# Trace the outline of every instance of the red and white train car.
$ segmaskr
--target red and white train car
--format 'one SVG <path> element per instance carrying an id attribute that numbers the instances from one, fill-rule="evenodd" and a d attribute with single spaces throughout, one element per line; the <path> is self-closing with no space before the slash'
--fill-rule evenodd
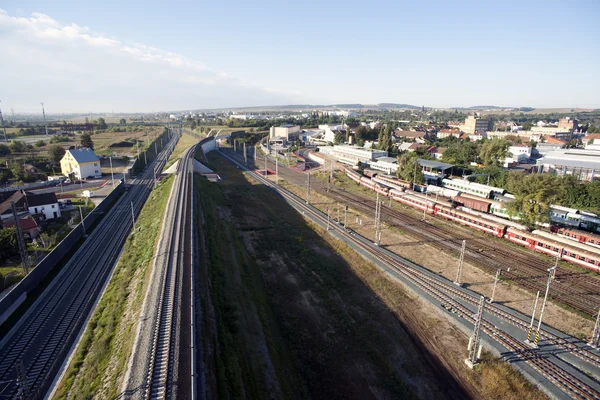
<path id="1" fill-rule="evenodd" d="M 505 237 L 512 242 L 545 254 L 555 257 L 559 256 L 560 259 L 578 265 L 596 272 L 600 272 L 600 252 L 596 252 L 587 248 L 580 244 L 573 242 L 562 243 L 559 237 L 543 231 L 534 231 L 531 233 L 525 232 L 512 228 L 508 228 Z"/>
<path id="2" fill-rule="evenodd" d="M 503 237 L 506 229 L 506 225 L 496 221 L 492 221 L 446 206 L 436 207 L 436 215 L 440 216 L 444 218 L 486 233 L 491 234 L 499 238 Z"/>
<path id="3" fill-rule="evenodd" d="M 431 214 L 435 214 L 436 206 L 435 202 L 423 199 L 419 197 L 409 194 L 401 192 L 395 189 L 393 189 L 389 192 L 392 199 L 420 210 L 425 210 L 425 212 Z"/>
<path id="4" fill-rule="evenodd" d="M 556 230 L 556 234 L 574 241 L 595 247 L 600 248 L 600 235 L 598 235 L 588 232 L 576 230 L 565 227 L 557 227 Z"/>
<path id="5" fill-rule="evenodd" d="M 347 176 L 358 184 L 360 184 L 360 180 L 361 176 L 359 174 L 352 170 L 345 168 L 343 168 L 343 169 Z"/>
<path id="6" fill-rule="evenodd" d="M 385 196 L 389 196 L 388 195 L 389 188 L 383 186 L 375 182 L 374 182 L 369 178 L 365 177 L 361 177 L 360 180 L 360 185 L 365 187 L 378 193 Z"/>

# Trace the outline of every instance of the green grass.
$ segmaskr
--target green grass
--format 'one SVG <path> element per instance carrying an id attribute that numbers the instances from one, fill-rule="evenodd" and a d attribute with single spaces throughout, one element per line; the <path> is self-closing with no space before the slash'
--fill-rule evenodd
<path id="1" fill-rule="evenodd" d="M 133 343 L 144 295 L 154 256 L 154 248 L 161 230 L 162 222 L 172 183 L 172 178 L 167 178 L 152 192 L 142 210 L 138 219 L 136 231 L 128 237 L 118 264 L 115 269 L 113 276 L 91 318 L 82 337 L 78 348 L 54 397 L 60 399 L 71 398 L 90 398 L 94 397 L 115 398 L 126 370 Z"/>
<path id="2" fill-rule="evenodd" d="M 167 169 L 177 161 L 181 156 L 185 150 L 194 145 L 198 143 L 198 139 L 197 139 L 192 136 L 188 134 L 184 133 L 178 142 L 176 146 L 168 160 L 163 170 Z"/>

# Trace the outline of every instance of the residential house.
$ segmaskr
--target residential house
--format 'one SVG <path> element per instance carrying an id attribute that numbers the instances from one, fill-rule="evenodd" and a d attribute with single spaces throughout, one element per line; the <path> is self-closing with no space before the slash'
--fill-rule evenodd
<path id="1" fill-rule="evenodd" d="M 68 149 L 60 162 L 62 174 L 66 176 L 72 176 L 76 179 L 82 179 L 90 177 L 98 178 L 102 176 L 101 172 L 100 161 L 97 155 L 90 148 L 84 148 L 80 149 Z"/>
<path id="2" fill-rule="evenodd" d="M 414 140 L 419 143 L 425 143 L 426 139 L 428 139 L 428 135 L 427 132 L 415 131 L 403 131 L 399 129 L 398 129 L 394 131 L 393 136 L 398 139 L 401 140 Z"/>
<path id="3" fill-rule="evenodd" d="M 26 215 L 19 216 L 18 219 L 19 228 L 25 237 L 30 239 L 34 239 L 38 237 L 40 233 L 40 229 L 35 219 L 29 214 L 24 214 Z M 10 228 L 15 226 L 14 219 L 11 214 L 10 218 L 2 220 L 2 227 L 6 228 Z"/>
<path id="4" fill-rule="evenodd" d="M 36 217 L 47 220 L 61 217 L 61 213 L 58 201 L 56 197 L 55 193 L 46 193 L 36 194 L 28 192 L 26 194 L 26 202 L 30 213 Z"/>
<path id="5" fill-rule="evenodd" d="M 586 146 L 589 144 L 599 144 L 600 142 L 600 133 L 595 133 L 593 134 L 589 134 L 582 138 L 582 140 L 581 140 L 583 145 Z"/>
<path id="6" fill-rule="evenodd" d="M 441 159 L 443 155 L 447 148 L 445 147 L 432 146 L 427 149 L 427 153 L 432 156 L 436 159 Z"/>

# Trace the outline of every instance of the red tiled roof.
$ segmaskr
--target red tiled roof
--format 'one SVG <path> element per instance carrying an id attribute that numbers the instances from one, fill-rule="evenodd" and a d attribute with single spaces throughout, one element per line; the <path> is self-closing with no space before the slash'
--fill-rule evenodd
<path id="1" fill-rule="evenodd" d="M 551 137 L 547 137 L 545 142 L 549 144 L 561 144 L 563 145 L 567 143 L 566 141 L 559 139 L 555 137 L 549 136 Z"/>
<path id="2" fill-rule="evenodd" d="M 22 231 L 26 231 L 37 228 L 38 226 L 37 222 L 30 216 L 28 215 L 29 216 L 19 218 L 19 227 L 20 227 Z M 13 227 L 14 225 L 14 219 L 8 219 L 3 221 L 3 226 L 7 228 Z"/>

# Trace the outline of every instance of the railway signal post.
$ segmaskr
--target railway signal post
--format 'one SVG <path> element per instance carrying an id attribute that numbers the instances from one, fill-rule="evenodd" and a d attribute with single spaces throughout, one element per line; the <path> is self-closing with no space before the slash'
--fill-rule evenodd
<path id="1" fill-rule="evenodd" d="M 348 227 L 347 226 L 347 215 L 348 207 L 346 204 L 345 208 L 344 217 L 344 228 Z"/>
<path id="2" fill-rule="evenodd" d="M 461 278 L 464 260 L 464 255 L 466 244 L 466 240 L 463 240 L 462 243 L 461 251 L 459 261 L 457 273 L 454 283 L 459 286 L 462 286 Z"/>
<path id="3" fill-rule="evenodd" d="M 469 354 L 468 359 L 465 360 L 465 364 L 470 367 L 468 368 L 474 369 L 477 364 L 477 362 L 481 355 L 482 347 L 480 335 L 484 309 L 485 297 L 481 296 L 479 303 L 477 314 L 476 313 L 474 324 L 474 329 L 472 334 L 469 340 L 468 348 Z"/>
<path id="4" fill-rule="evenodd" d="M 594 348 L 598 348 L 598 343 L 600 336 L 600 309 L 599 309 L 595 325 L 590 342 L 589 341 L 588 345 Z"/>

